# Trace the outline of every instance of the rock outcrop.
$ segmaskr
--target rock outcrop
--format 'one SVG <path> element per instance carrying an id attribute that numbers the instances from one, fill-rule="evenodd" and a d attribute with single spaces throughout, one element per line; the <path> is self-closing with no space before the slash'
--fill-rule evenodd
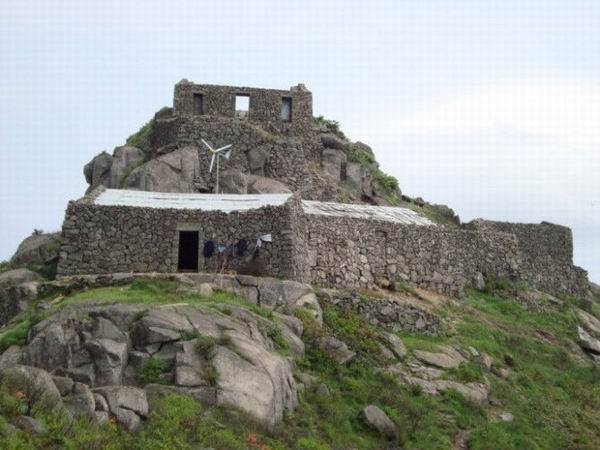
<path id="1" fill-rule="evenodd" d="M 41 265 L 49 263 L 57 259 L 60 246 L 60 233 L 35 233 L 23 240 L 12 257 L 10 262 L 16 265 Z"/>
<path id="2" fill-rule="evenodd" d="M 166 369 L 159 379 L 184 393 L 188 393 L 208 403 L 231 407 L 244 411 L 270 427 L 281 421 L 285 411 L 294 409 L 298 401 L 291 361 L 277 352 L 281 342 L 270 337 L 276 334 L 300 357 L 305 349 L 295 331 L 283 321 L 271 321 L 240 307 L 229 306 L 225 315 L 209 308 L 184 304 L 152 307 L 140 305 L 118 304 L 105 305 L 83 304 L 68 306 L 34 326 L 30 331 L 27 345 L 20 349 L 12 347 L 10 360 L 22 365 L 3 369 L 1 375 L 27 380 L 23 374 L 35 374 L 35 380 L 52 386 L 45 389 L 74 416 L 95 416 L 102 418 L 105 412 L 113 416 L 129 430 L 135 430 L 148 413 L 143 376 L 145 364 L 150 360 L 164 361 Z M 97 394 L 105 398 L 108 409 L 97 404 Z M 55 376 L 54 383 L 48 373 Z"/>

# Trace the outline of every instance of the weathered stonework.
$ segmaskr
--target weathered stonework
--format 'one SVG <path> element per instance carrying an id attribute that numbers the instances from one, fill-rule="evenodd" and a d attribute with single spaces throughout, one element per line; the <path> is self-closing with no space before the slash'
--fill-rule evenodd
<path id="1" fill-rule="evenodd" d="M 529 225 L 476 221 L 461 227 L 410 225 L 381 220 L 328 216 L 306 212 L 298 195 L 291 196 L 284 204 L 228 213 L 195 209 L 152 208 L 124 206 L 108 206 L 95 204 L 97 192 L 69 204 L 64 222 L 58 275 L 122 272 L 177 272 L 179 231 L 198 231 L 200 251 L 198 270 L 202 272 L 231 271 L 237 273 L 249 273 L 259 267 L 261 275 L 284 278 L 311 283 L 325 287 L 359 288 L 384 287 L 400 282 L 452 296 L 462 296 L 465 287 L 480 286 L 483 278 L 505 278 L 527 282 L 541 290 L 585 294 L 588 289 L 586 272 L 572 265 L 572 243 L 570 229 L 549 224 Z M 230 246 L 242 239 L 248 242 L 247 256 L 230 258 L 224 268 L 221 257 L 202 258 L 202 245 L 207 240 Z M 255 253 L 257 236 L 272 234 L 272 242 L 267 242 Z"/>
<path id="2" fill-rule="evenodd" d="M 244 238 L 248 245 L 245 257 L 230 258 L 225 270 L 243 273 L 248 265 L 260 266 L 261 275 L 288 278 L 296 278 L 290 263 L 293 259 L 292 228 L 289 206 L 274 207 L 270 206 L 254 210 L 228 213 L 191 210 L 102 206 L 93 204 L 97 191 L 79 201 L 69 203 L 62 231 L 63 241 L 57 275 L 94 274 L 117 272 L 177 272 L 177 259 L 179 231 L 199 231 L 200 248 L 198 265 L 200 271 L 212 272 L 222 268 L 223 260 L 216 249 L 212 258 L 203 258 L 202 249 L 205 241 L 228 245 L 231 253 L 231 246 Z M 253 260 L 257 237 L 271 233 L 273 242 L 264 243 Z"/>
<path id="3" fill-rule="evenodd" d="M 235 101 L 237 95 L 249 96 L 249 109 L 246 117 L 239 119 L 261 124 L 266 131 L 275 131 L 287 134 L 301 134 L 311 129 L 313 120 L 312 107 L 312 93 L 301 84 L 293 87 L 289 90 L 281 90 L 201 84 L 195 84 L 186 80 L 182 80 L 175 85 L 173 110 L 176 116 L 199 115 L 219 116 L 232 118 L 236 117 Z M 291 119 L 285 122 L 281 117 L 282 99 L 291 99 Z M 194 111 L 194 94 L 202 95 L 202 112 Z"/>

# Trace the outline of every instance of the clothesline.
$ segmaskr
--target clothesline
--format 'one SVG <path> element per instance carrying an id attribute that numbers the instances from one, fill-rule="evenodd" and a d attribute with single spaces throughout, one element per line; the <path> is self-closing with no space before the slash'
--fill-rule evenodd
<path id="1" fill-rule="evenodd" d="M 247 241 L 244 239 L 242 239 L 233 244 L 226 245 L 228 244 L 217 243 L 215 249 L 215 243 L 211 240 L 206 241 L 204 245 L 203 254 L 204 258 L 209 258 L 214 254 L 215 250 L 220 254 L 224 253 L 229 249 L 233 250 L 237 248 L 237 256 L 244 256 L 247 249 Z M 273 241 L 271 233 L 262 235 L 257 238 L 255 248 L 257 249 L 262 247 L 263 243 L 270 243 Z"/>

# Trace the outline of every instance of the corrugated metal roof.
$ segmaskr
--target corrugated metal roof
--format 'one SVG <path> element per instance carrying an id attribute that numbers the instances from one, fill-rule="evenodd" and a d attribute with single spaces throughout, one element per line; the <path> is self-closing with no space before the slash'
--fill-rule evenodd
<path id="1" fill-rule="evenodd" d="M 281 206 L 289 200 L 292 194 L 217 194 L 179 193 L 165 193 L 133 190 L 111 189 L 106 189 L 93 202 L 98 205 L 156 208 L 193 209 L 208 211 L 215 211 L 219 210 L 228 213 L 234 211 L 241 211 L 260 208 L 266 206 Z M 432 221 L 407 208 L 374 206 L 312 201 L 302 200 L 303 212 L 310 214 L 327 216 L 360 218 L 415 225 L 435 225 Z"/>
<path id="2" fill-rule="evenodd" d="M 142 207 L 153 208 L 194 209 L 208 211 L 214 211 L 219 210 L 225 212 L 239 211 L 259 208 L 265 206 L 281 206 L 290 198 L 291 194 L 262 194 L 258 195 L 220 194 L 174 193 L 165 193 L 131 190 L 107 189 L 98 196 L 94 203 L 98 205 Z"/>
<path id="3" fill-rule="evenodd" d="M 432 221 L 407 208 L 364 205 L 347 204 L 323 202 L 302 200 L 304 213 L 310 214 L 339 217 L 347 217 L 376 220 L 414 225 L 435 225 Z"/>

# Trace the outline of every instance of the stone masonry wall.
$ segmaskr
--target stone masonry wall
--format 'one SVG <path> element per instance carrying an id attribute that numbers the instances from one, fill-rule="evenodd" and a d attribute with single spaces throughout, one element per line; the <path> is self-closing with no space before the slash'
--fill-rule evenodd
<path id="1" fill-rule="evenodd" d="M 284 206 L 229 213 L 185 210 L 100 206 L 92 203 L 97 192 L 69 204 L 62 230 L 63 241 L 58 269 L 58 275 L 95 274 L 118 272 L 176 272 L 179 231 L 190 230 L 199 231 L 200 250 L 199 271 L 214 272 L 222 268 L 223 257 L 202 258 L 201 251 L 206 240 L 230 246 L 243 238 L 249 243 L 246 257 L 229 257 L 226 269 L 239 273 L 257 270 L 263 275 L 313 283 L 325 287 L 348 288 L 368 288 L 401 282 L 453 296 L 462 296 L 465 287 L 477 285 L 484 277 L 523 280 L 542 290 L 585 294 L 588 287 L 586 271 L 572 265 L 572 239 L 570 229 L 549 224 L 531 225 L 476 221 L 459 228 L 408 225 L 363 219 L 310 215 L 303 213 L 299 196 L 293 196 Z M 253 259 L 257 236 L 272 233 L 273 242 L 264 244 Z"/>
<path id="2" fill-rule="evenodd" d="M 258 270 L 264 276 L 293 278 L 291 224 L 288 206 L 274 207 L 269 206 L 249 211 L 228 213 L 203 211 L 113 206 L 103 206 L 92 204 L 90 198 L 85 198 L 81 201 L 69 203 L 63 225 L 60 258 L 57 272 L 59 276 L 78 274 L 99 274 L 117 272 L 177 272 L 179 231 L 199 231 L 199 271 L 213 272 L 222 267 L 224 257 L 217 252 L 210 258 L 203 258 L 202 253 L 205 240 L 229 246 L 227 254 L 231 254 L 231 246 L 243 238 L 247 241 L 248 249 L 245 257 L 230 256 L 225 269 L 240 273 Z M 263 243 L 254 258 L 257 237 L 265 234 L 272 234 L 272 243 Z"/>
<path id="3" fill-rule="evenodd" d="M 573 243 L 571 230 L 567 227 L 544 222 L 540 224 L 528 224 L 488 221 L 478 219 L 465 225 L 464 228 L 481 232 L 499 232 L 510 233 L 516 237 L 520 251 L 523 255 L 519 270 L 522 278 L 538 288 L 554 291 L 569 292 L 577 294 L 586 294 L 589 285 L 586 271 L 573 265 Z"/>
<path id="4" fill-rule="evenodd" d="M 176 115 L 193 115 L 193 94 L 201 94 L 203 98 L 203 113 L 211 116 L 236 117 L 235 100 L 236 95 L 244 95 L 249 96 L 249 104 L 248 117 L 242 120 L 261 123 L 266 129 L 281 132 L 293 134 L 302 134 L 312 127 L 312 93 L 302 85 L 295 86 L 289 90 L 281 90 L 199 84 L 195 84 L 186 80 L 182 80 L 175 85 L 174 98 L 174 111 Z M 287 122 L 282 121 L 280 117 L 282 98 L 290 98 L 292 102 L 291 120 Z"/>
<path id="5" fill-rule="evenodd" d="M 482 274 L 493 274 L 497 276 L 514 276 L 518 270 L 520 259 L 516 238 L 512 235 L 500 232 L 490 233 L 435 227 L 405 225 L 359 219 L 318 216 L 307 216 L 306 225 L 308 252 L 304 274 L 310 281 L 326 287 L 371 287 L 378 284 L 385 284 L 385 280 L 397 280 L 449 295 L 460 296 L 465 286 L 470 285 Z"/>

